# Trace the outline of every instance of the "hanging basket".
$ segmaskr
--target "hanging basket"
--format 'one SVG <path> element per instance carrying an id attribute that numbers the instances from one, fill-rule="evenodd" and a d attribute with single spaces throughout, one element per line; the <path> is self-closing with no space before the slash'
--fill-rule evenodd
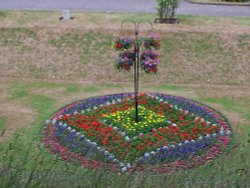
<path id="1" fill-rule="evenodd" d="M 158 49 L 159 47 L 159 37 L 158 35 L 154 33 L 150 33 L 150 35 L 146 38 L 144 38 L 144 47 L 147 49 Z"/>
<path id="2" fill-rule="evenodd" d="M 156 73 L 157 71 L 157 67 L 159 63 L 158 56 L 159 56 L 156 50 L 160 47 L 159 42 L 159 36 L 153 32 L 153 27 L 151 22 L 147 22 L 150 24 L 150 32 L 148 36 L 146 37 L 137 38 L 137 37 L 133 38 L 129 36 L 125 36 L 115 37 L 113 41 L 112 47 L 117 50 L 121 52 L 118 59 L 116 63 L 116 67 L 120 70 L 125 70 L 129 71 L 135 63 L 136 59 L 138 59 L 140 67 L 147 73 Z M 135 34 L 137 35 L 139 31 L 135 22 L 131 22 L 135 25 Z M 121 25 L 121 34 L 125 34 L 123 32 L 123 26 L 126 21 L 127 20 L 124 20 Z M 138 58 L 136 58 L 136 52 L 135 48 L 138 47 L 139 45 L 138 51 L 142 52 L 138 54 Z"/>
<path id="3" fill-rule="evenodd" d="M 157 67 L 159 63 L 158 57 L 159 57 L 158 53 L 154 50 L 147 50 L 143 52 L 141 56 L 141 66 L 146 73 L 157 73 L 158 70 Z"/>
<path id="4" fill-rule="evenodd" d="M 117 67 L 119 70 L 123 69 L 129 71 L 131 68 L 133 66 L 135 57 L 133 52 L 132 52 L 126 51 L 128 52 L 121 52 L 119 55 L 119 57 L 117 61 Z"/>
<path id="5" fill-rule="evenodd" d="M 112 45 L 114 49 L 119 50 L 129 50 L 132 46 L 134 42 L 134 39 L 130 38 L 132 37 L 127 36 L 124 36 L 120 37 L 116 37 L 113 41 L 113 45 Z"/>

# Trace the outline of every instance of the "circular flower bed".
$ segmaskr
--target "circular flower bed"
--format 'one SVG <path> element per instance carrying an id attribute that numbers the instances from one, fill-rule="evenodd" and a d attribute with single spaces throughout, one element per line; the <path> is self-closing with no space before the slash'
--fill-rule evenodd
<path id="1" fill-rule="evenodd" d="M 51 117 L 51 119 L 46 121 L 44 144 L 54 154 L 58 154 L 63 160 L 78 162 L 83 166 L 91 169 L 100 168 L 110 171 L 117 171 L 128 172 L 137 171 L 142 172 L 147 171 L 161 173 L 169 173 L 179 170 L 187 169 L 195 167 L 199 165 L 205 164 L 214 159 L 225 150 L 230 141 L 231 129 L 226 119 L 220 114 L 209 107 L 185 98 L 157 93 L 142 93 L 138 96 L 139 110 L 139 122 L 134 122 L 134 99 L 132 93 L 125 93 L 90 98 L 79 101 L 69 105 L 61 109 Z"/>

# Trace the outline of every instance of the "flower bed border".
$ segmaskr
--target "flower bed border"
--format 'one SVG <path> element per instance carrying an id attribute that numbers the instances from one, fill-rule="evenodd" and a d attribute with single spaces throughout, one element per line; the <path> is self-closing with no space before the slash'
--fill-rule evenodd
<path id="1" fill-rule="evenodd" d="M 215 159 L 219 155 L 226 150 L 229 144 L 233 137 L 233 135 L 229 137 L 229 136 L 222 135 L 218 138 L 221 139 L 221 144 L 223 141 L 223 139 L 228 138 L 228 141 L 223 144 L 217 145 L 217 154 L 213 154 L 210 148 L 209 152 L 204 155 L 200 156 L 195 156 L 195 164 L 193 158 L 189 160 L 182 160 L 168 163 L 163 165 L 145 166 L 144 167 L 132 166 L 128 169 L 124 170 L 117 164 L 106 163 L 101 161 L 97 161 L 75 153 L 71 151 L 67 148 L 61 145 L 57 138 L 52 134 L 55 129 L 53 122 L 55 117 L 61 114 L 67 110 L 64 109 L 69 109 L 85 100 L 90 99 L 115 96 L 120 96 L 118 95 L 127 96 L 132 96 L 134 93 L 121 93 L 119 94 L 115 94 L 107 95 L 92 97 L 74 102 L 65 106 L 61 108 L 51 117 L 51 121 L 46 121 L 46 127 L 44 130 L 44 134 L 45 136 L 43 140 L 45 147 L 49 148 L 49 149 L 52 154 L 56 154 L 62 159 L 68 161 L 74 161 L 81 164 L 84 167 L 91 169 L 104 169 L 109 172 L 117 172 L 121 171 L 134 172 L 134 171 L 142 173 L 144 172 L 161 173 L 172 173 L 180 170 L 184 170 L 192 168 L 201 165 L 206 164 L 211 161 Z M 227 118 L 222 114 L 213 108 L 202 103 L 198 102 L 194 100 L 188 99 L 189 101 L 194 103 L 200 106 L 203 106 L 210 109 L 223 118 L 225 125 L 230 130 L 232 130 L 231 126 Z M 154 96 L 158 96 L 162 95 L 174 97 L 174 98 L 179 96 L 162 94 L 160 93 L 153 93 Z M 179 97 L 185 99 L 187 98 L 181 97 Z"/>

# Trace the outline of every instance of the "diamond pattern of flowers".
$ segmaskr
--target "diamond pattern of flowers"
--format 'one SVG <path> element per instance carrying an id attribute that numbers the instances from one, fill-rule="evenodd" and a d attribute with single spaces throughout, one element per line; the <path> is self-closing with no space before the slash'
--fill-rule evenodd
<path id="1" fill-rule="evenodd" d="M 133 171 L 143 171 L 146 169 L 152 171 L 169 172 L 173 168 L 189 168 L 189 165 L 195 166 L 206 163 L 209 160 L 213 159 L 224 151 L 230 140 L 231 129 L 227 121 L 218 113 L 212 109 L 206 106 L 184 98 L 160 94 L 146 94 L 139 94 L 140 120 L 137 124 L 132 119 L 128 119 L 133 113 L 134 102 L 132 94 L 121 94 L 98 97 L 88 99 L 74 103 L 62 109 L 51 118 L 46 124 L 44 143 L 49 148 L 52 153 L 58 153 L 64 160 L 76 161 L 90 168 L 105 168 L 110 170 Z"/>

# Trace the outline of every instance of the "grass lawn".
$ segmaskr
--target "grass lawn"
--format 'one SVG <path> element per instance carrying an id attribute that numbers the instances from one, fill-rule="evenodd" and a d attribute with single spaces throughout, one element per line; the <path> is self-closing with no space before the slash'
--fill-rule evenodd
<path id="1" fill-rule="evenodd" d="M 114 93 L 133 92 L 132 77 L 132 72 L 118 72 L 113 65 L 118 54 L 111 48 L 111 41 L 114 35 L 120 34 L 120 23 L 124 18 L 140 21 L 147 19 L 153 21 L 155 14 L 133 14 L 73 13 L 74 21 L 59 21 L 60 13 L 56 12 L 9 11 L 0 11 L 0 17 L 0 122 L 0 153 L 0 182 L 1 187 L 136 187 L 178 187 L 245 187 L 250 186 L 249 178 L 250 172 L 250 128 L 250 68 L 249 64 L 250 54 L 250 18 L 233 18 L 180 16 L 181 21 L 180 25 L 154 25 L 155 31 L 160 34 L 161 40 L 159 73 L 155 75 L 141 74 L 141 91 L 159 92 L 182 96 L 202 102 L 222 112 L 231 123 L 234 133 L 234 139 L 229 149 L 216 160 L 200 167 L 170 175 L 140 174 L 110 174 L 100 171 L 90 171 L 73 163 L 67 163 L 51 154 L 41 145 L 43 122 L 59 108 L 74 101 L 88 97 Z M 141 34 L 145 36 L 148 32 L 148 25 L 142 25 Z M 128 29 L 123 32 L 128 33 L 132 27 L 127 25 Z"/>

